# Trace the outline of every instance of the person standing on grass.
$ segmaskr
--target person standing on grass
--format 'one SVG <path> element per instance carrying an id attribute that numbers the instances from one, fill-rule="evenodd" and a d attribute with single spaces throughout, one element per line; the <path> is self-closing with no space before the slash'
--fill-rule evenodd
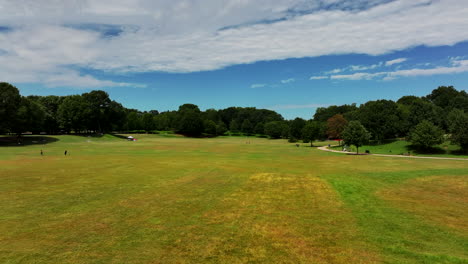
<path id="1" fill-rule="evenodd" d="M 40 155 L 43 156 L 43 150 L 41 148 L 40 153 Z"/>
<path id="2" fill-rule="evenodd" d="M 64 155 L 67 156 L 67 150 L 65 150 Z"/>

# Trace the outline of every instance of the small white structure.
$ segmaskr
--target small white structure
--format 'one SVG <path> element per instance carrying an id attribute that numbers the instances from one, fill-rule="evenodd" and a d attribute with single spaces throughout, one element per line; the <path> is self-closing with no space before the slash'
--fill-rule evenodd
<path id="1" fill-rule="evenodd" d="M 133 141 L 134 139 L 134 137 L 130 136 L 129 136 L 126 138 L 130 141 Z"/>

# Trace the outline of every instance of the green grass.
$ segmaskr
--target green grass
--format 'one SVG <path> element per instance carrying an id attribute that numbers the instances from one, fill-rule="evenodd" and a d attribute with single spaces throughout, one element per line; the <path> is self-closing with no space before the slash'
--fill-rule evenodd
<path id="1" fill-rule="evenodd" d="M 100 137 L 52 136 L 45 141 L 29 138 L 24 146 L 4 145 L 0 149 L 0 263 L 468 263 L 468 229 L 466 220 L 468 209 L 468 165 L 466 161 L 445 160 L 441 161 L 387 158 L 370 156 L 351 156 L 320 151 L 302 142 L 299 148 L 285 141 L 250 137 L 228 137 L 192 139 L 174 135 L 141 135 L 134 142 L 109 135 Z M 327 142 L 314 142 L 314 146 L 331 144 Z M 70 156 L 63 156 L 64 149 L 69 150 Z M 46 155 L 40 157 L 41 148 Z"/>
<path id="2" fill-rule="evenodd" d="M 402 140 L 389 140 L 379 144 L 377 143 L 369 145 L 365 145 L 359 148 L 359 152 L 363 152 L 369 149 L 370 153 L 377 154 L 402 155 L 409 152 L 413 155 L 420 156 L 449 157 L 468 158 L 468 154 L 461 153 L 459 146 L 454 145 L 447 141 L 442 144 L 434 146 L 431 150 L 424 151 L 413 148 L 408 141 Z M 351 146 L 351 148 L 347 148 L 352 152 L 356 152 L 355 146 Z M 341 150 L 342 147 L 336 146 L 335 145 L 334 149 Z"/>

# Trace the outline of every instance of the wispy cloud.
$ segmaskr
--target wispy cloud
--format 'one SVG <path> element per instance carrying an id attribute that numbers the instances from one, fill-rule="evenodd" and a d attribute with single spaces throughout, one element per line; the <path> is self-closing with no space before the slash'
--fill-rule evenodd
<path id="1" fill-rule="evenodd" d="M 313 80 L 320 80 L 327 79 L 330 77 L 326 76 L 313 76 L 308 79 Z"/>
<path id="2" fill-rule="evenodd" d="M 286 84 L 290 83 L 295 82 L 295 78 L 291 78 L 282 80 L 281 81 L 282 84 Z"/>
<path id="3" fill-rule="evenodd" d="M 342 69 L 336 68 L 338 69 L 334 69 L 329 71 L 324 72 L 324 74 L 336 74 L 341 72 L 346 69 Z"/>
<path id="4" fill-rule="evenodd" d="M 252 88 L 261 88 L 266 86 L 268 84 L 264 84 L 263 83 L 259 84 L 253 84 L 249 87 Z"/>
<path id="5" fill-rule="evenodd" d="M 401 70 L 391 71 L 387 71 L 371 73 L 358 73 L 343 75 L 331 75 L 329 79 L 340 80 L 368 80 L 381 79 L 387 81 L 402 77 L 409 77 L 428 76 L 437 75 L 452 74 L 463 73 L 468 72 L 468 60 L 462 60 L 456 59 L 451 61 L 452 66 L 442 66 L 431 68 L 416 68 Z"/>
<path id="6" fill-rule="evenodd" d="M 397 59 L 396 59 L 388 61 L 385 62 L 385 66 L 390 66 L 395 64 L 399 64 L 404 62 L 407 61 L 407 58 L 399 58 Z"/>

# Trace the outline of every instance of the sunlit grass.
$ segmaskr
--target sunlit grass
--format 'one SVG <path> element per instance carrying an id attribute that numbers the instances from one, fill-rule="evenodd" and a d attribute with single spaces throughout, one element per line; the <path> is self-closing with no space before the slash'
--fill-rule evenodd
<path id="1" fill-rule="evenodd" d="M 299 147 L 284 140 L 271 140 L 252 137 L 229 137 L 194 139 L 173 135 L 134 135 L 137 141 L 132 142 L 108 134 L 101 137 L 57 136 L 58 141 L 45 144 L 35 143 L 25 146 L 0 147 L 0 263 L 383 263 L 464 263 L 468 260 L 466 227 L 468 164 L 464 161 L 405 160 L 366 156 L 350 156 L 320 151 L 302 142 Z M 70 156 L 64 156 L 64 150 L 68 150 Z M 325 142 L 313 145 L 329 145 Z"/>
<path id="2" fill-rule="evenodd" d="M 445 157 L 468 158 L 468 154 L 461 152 L 459 146 L 451 144 L 449 141 L 447 141 L 428 150 L 423 150 L 414 148 L 408 141 L 402 140 L 388 140 L 380 143 L 376 142 L 372 144 L 362 146 L 359 148 L 359 152 L 365 152 L 365 150 L 369 150 L 371 154 L 405 155 L 410 154 L 410 155 L 423 156 Z M 356 152 L 355 146 L 348 146 L 348 150 L 352 152 Z M 343 148 L 336 145 L 333 149 L 340 150 Z"/>

